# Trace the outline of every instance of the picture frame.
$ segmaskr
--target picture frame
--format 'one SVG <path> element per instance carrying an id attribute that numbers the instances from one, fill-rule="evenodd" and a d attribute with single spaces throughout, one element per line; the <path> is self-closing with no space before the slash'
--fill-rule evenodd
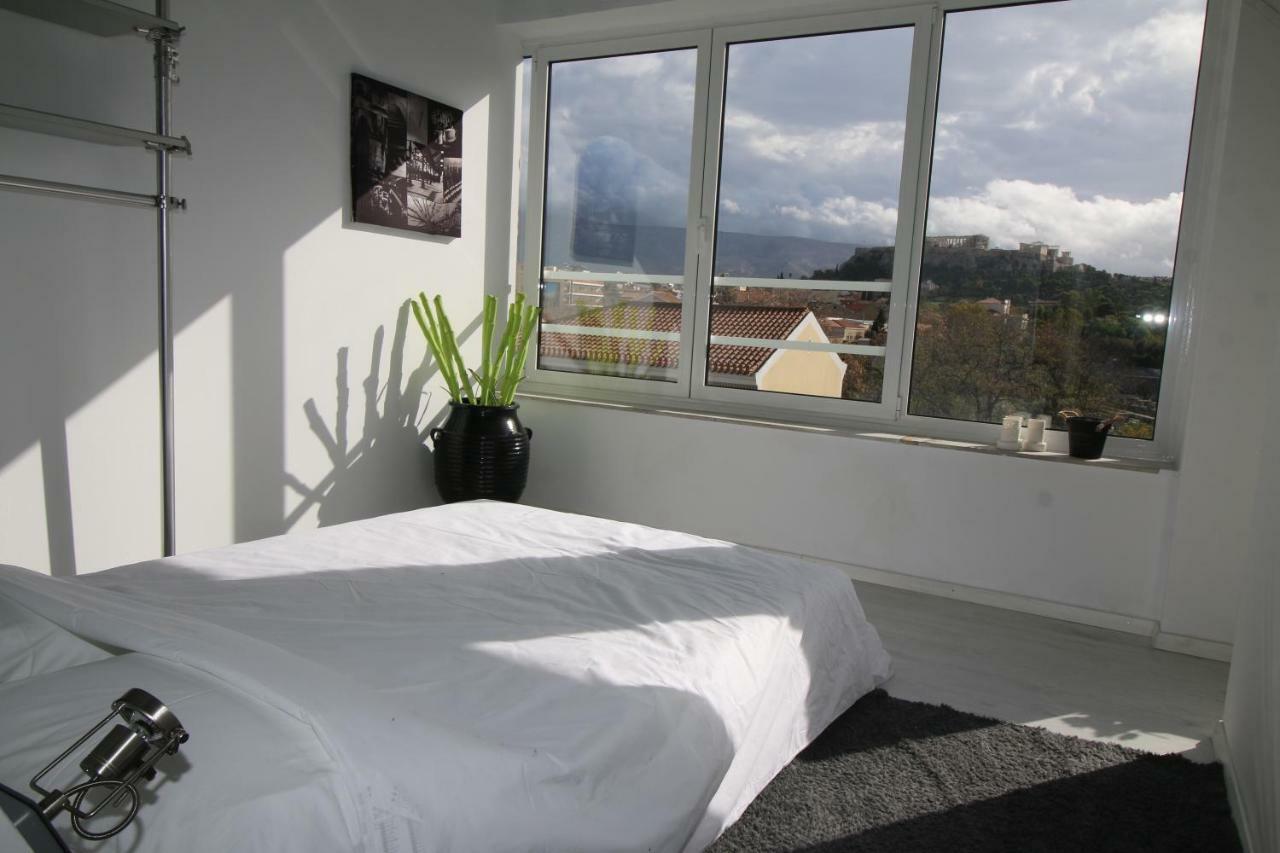
<path id="1" fill-rule="evenodd" d="M 461 237 L 463 115 L 462 110 L 354 72 L 351 76 L 350 132 L 352 221 L 437 236 Z"/>

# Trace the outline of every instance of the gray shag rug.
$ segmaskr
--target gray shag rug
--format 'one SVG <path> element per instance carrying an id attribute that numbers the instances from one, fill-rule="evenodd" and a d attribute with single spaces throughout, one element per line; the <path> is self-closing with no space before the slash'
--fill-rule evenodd
<path id="1" fill-rule="evenodd" d="M 1047 853 L 1051 851 L 1233 853 L 1241 849 L 1228 805 L 1222 769 L 1220 764 L 1197 764 L 1179 756 L 1158 756 L 968 714 L 947 707 L 895 699 L 878 689 L 859 701 L 781 772 L 707 853 L 761 853 L 765 851 L 939 853 Z"/>

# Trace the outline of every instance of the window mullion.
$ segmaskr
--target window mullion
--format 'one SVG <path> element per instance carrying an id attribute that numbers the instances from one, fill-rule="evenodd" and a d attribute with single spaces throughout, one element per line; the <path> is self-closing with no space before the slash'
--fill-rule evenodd
<path id="1" fill-rule="evenodd" d="M 711 95 L 712 67 L 715 63 L 715 32 L 709 29 L 702 32 L 698 45 L 698 61 L 695 82 L 695 117 L 693 131 L 688 212 L 686 220 L 686 281 L 682 328 L 681 351 L 684 396 L 692 398 L 699 367 L 703 360 L 697 331 L 705 322 L 704 294 L 709 293 L 711 260 L 706 210 L 708 177 L 717 166 L 708 155 L 708 138 L 718 119 L 721 97 Z"/>
<path id="2" fill-rule="evenodd" d="M 710 30 L 706 52 L 707 60 L 698 84 L 703 86 L 704 103 L 701 145 L 702 178 L 698 194 L 699 200 L 698 216 L 690 220 L 690 238 L 697 247 L 697 266 L 693 292 L 694 306 L 691 342 L 693 355 L 689 360 L 689 397 L 699 397 L 705 375 L 709 342 L 710 305 L 713 276 L 717 197 L 721 156 L 720 144 L 724 103 L 724 80 L 727 43 L 718 30 Z"/>
<path id="3" fill-rule="evenodd" d="M 527 208 L 526 212 L 523 280 L 519 284 L 531 304 L 540 305 L 540 286 L 543 263 L 543 228 L 546 175 L 546 158 L 548 83 L 548 64 L 539 51 L 532 58 L 530 93 L 530 112 L 527 166 L 528 173 Z M 541 324 L 535 324 L 533 350 L 538 353 Z M 536 368 L 537 360 L 535 356 L 532 364 Z"/>
<path id="4" fill-rule="evenodd" d="M 897 317 L 898 328 L 890 327 L 890 339 L 899 342 L 886 361 L 886 380 L 891 369 L 888 361 L 895 361 L 896 381 L 892 386 L 886 381 L 886 393 L 897 393 L 894 419 L 900 421 L 905 414 L 910 392 L 911 365 L 914 348 L 920 277 L 926 221 L 932 153 L 937 121 L 937 101 L 943 33 L 943 18 L 940 8 L 935 6 L 917 24 L 913 61 L 907 141 L 904 156 L 902 205 L 900 209 L 898 245 L 906 249 L 906 259 L 895 258 L 895 303 L 902 305 Z M 901 296 L 896 292 L 899 261 L 905 266 Z"/>

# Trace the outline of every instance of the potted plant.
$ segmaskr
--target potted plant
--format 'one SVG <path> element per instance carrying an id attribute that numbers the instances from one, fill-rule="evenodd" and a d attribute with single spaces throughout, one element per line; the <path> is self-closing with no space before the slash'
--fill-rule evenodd
<path id="1" fill-rule="evenodd" d="M 526 486 L 532 432 L 520 423 L 514 398 L 523 374 L 539 308 L 525 304 L 524 294 L 518 294 L 509 309 L 506 325 L 494 353 L 493 341 L 497 310 L 497 297 L 485 296 L 481 334 L 481 363 L 478 371 L 467 371 L 451 324 L 438 294 L 432 302 L 422 293 L 409 303 L 450 394 L 450 411 L 443 425 L 429 431 L 434 449 L 434 481 L 444 503 L 477 499 L 490 499 L 516 502 Z"/>
<path id="2" fill-rule="evenodd" d="M 1107 419 L 1095 416 L 1085 416 L 1074 410 L 1064 410 L 1058 413 L 1066 422 L 1068 430 L 1068 451 L 1070 456 L 1083 459 L 1097 459 L 1101 457 L 1107 436 L 1113 427 L 1127 418 L 1127 413 L 1119 413 Z"/>

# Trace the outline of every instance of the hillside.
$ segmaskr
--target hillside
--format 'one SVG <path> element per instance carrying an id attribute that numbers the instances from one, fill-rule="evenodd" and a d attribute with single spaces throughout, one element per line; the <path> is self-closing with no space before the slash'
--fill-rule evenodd
<path id="1" fill-rule="evenodd" d="M 798 237 L 758 235 L 724 231 L 720 236 L 716 269 L 718 274 L 774 278 L 781 273 L 794 278 L 811 277 L 815 270 L 835 267 L 852 257 L 854 245 Z M 548 265 L 564 267 L 577 265 L 622 270 L 630 268 L 652 274 L 679 274 L 682 270 L 685 231 L 680 228 L 665 226 L 639 226 L 636 230 L 634 263 L 630 267 L 625 263 L 573 256 L 570 252 L 569 225 L 567 219 L 553 220 L 548 222 L 547 256 L 543 260 Z"/>

